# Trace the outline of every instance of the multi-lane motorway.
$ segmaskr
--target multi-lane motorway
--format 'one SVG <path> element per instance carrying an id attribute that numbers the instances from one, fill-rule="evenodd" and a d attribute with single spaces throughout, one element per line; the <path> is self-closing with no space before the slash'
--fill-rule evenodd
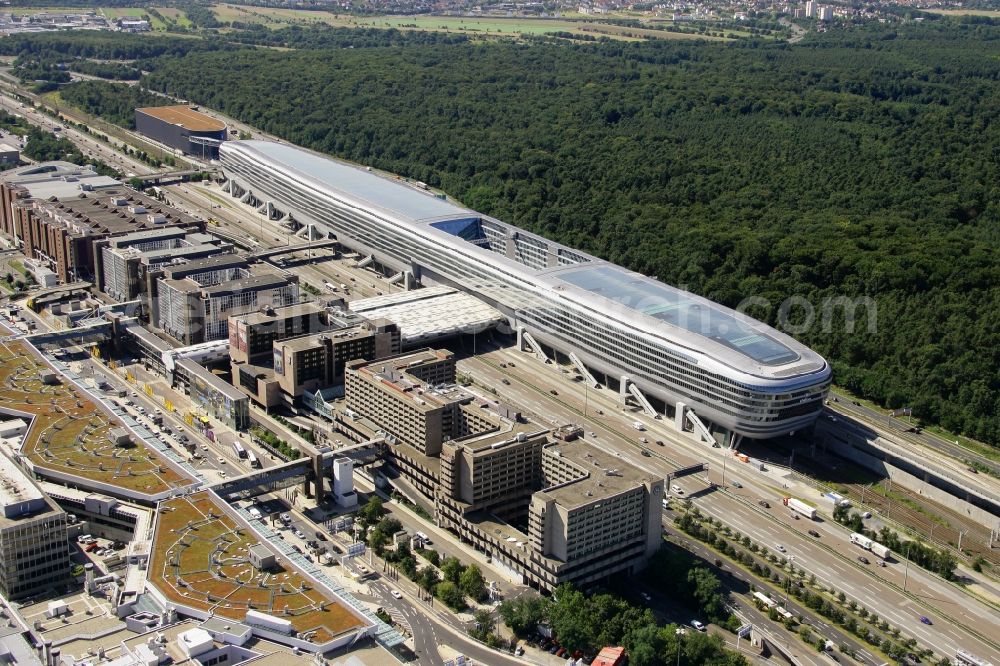
<path id="1" fill-rule="evenodd" d="M 545 423 L 581 422 L 588 441 L 614 451 L 638 467 L 666 475 L 674 469 L 708 459 L 713 466 L 709 478 L 723 489 L 697 493 L 693 501 L 698 507 L 773 550 L 780 544 L 795 558 L 795 565 L 815 574 L 820 581 L 841 591 L 941 655 L 952 656 L 961 648 L 982 655 L 1000 654 L 1000 630 L 996 621 L 997 611 L 956 587 L 915 566 L 907 566 L 898 554 L 887 567 L 876 569 L 855 560 L 863 552 L 850 544 L 847 530 L 833 522 L 797 520 L 779 502 L 784 489 L 778 477 L 757 473 L 731 458 L 725 470 L 727 486 L 722 483 L 724 449 L 713 449 L 675 431 L 671 425 L 622 409 L 611 391 L 587 389 L 583 383 L 573 383 L 556 367 L 540 363 L 535 357 L 506 348 L 493 350 L 462 362 L 463 369 L 484 385 L 496 387 L 499 397 L 518 405 L 528 405 Z M 679 483 L 690 493 L 706 489 L 706 483 L 690 476 Z M 647 430 L 641 434 L 630 426 L 637 419 L 645 423 Z M 938 619 L 931 627 L 920 622 L 921 615 Z M 767 510 L 756 504 L 762 498 L 772 506 Z M 819 540 L 807 534 L 808 528 L 820 532 Z M 730 482 L 738 479 L 743 487 L 734 489 Z M 643 448 L 650 450 L 650 458 L 640 454 Z M 640 437 L 646 437 L 650 443 L 639 443 Z M 665 446 L 656 446 L 655 440 L 664 441 Z M 548 392 L 552 385 L 557 395 Z M 906 594 L 902 589 L 905 577 Z"/>
<path id="2" fill-rule="evenodd" d="M 784 483 L 778 476 L 755 473 L 729 458 L 724 481 L 740 480 L 742 487 L 738 490 L 722 483 L 724 450 L 707 447 L 664 423 L 621 408 L 611 391 L 587 389 L 583 383 L 574 383 L 555 366 L 541 364 L 533 357 L 508 348 L 492 350 L 462 362 L 462 369 L 515 405 L 529 407 L 541 421 L 553 424 L 576 422 L 584 426 L 587 441 L 611 450 L 638 467 L 666 476 L 679 466 L 710 460 L 710 479 L 724 489 L 696 493 L 694 503 L 709 514 L 739 529 L 766 547 L 783 546 L 796 565 L 816 575 L 817 579 L 854 599 L 936 652 L 951 657 L 961 648 L 985 656 L 1000 654 L 997 610 L 915 566 L 907 566 L 897 555 L 888 567 L 876 569 L 856 562 L 859 552 L 849 543 L 846 530 L 831 522 L 796 521 L 779 505 Z M 211 186 L 184 185 L 167 188 L 173 203 L 215 219 L 221 229 L 244 236 L 255 236 L 262 247 L 305 242 Z M 342 262 L 315 262 L 295 268 L 295 272 L 318 287 L 325 281 L 351 284 L 352 297 L 369 296 L 392 289 L 387 282 L 366 271 L 346 267 Z M 94 156 L 139 174 L 151 169 L 74 130 L 66 128 L 65 135 Z M 923 443 L 950 454 L 977 460 L 973 454 L 926 435 L 906 435 L 930 440 Z M 7 98 L 0 98 L 35 123 L 52 128 L 54 121 Z M 690 476 L 682 481 L 688 492 L 707 489 L 706 483 Z M 635 419 L 646 423 L 647 432 L 639 433 L 630 426 Z M 937 620 L 930 627 L 920 622 L 921 615 Z M 858 407 L 840 402 L 842 414 Z M 763 510 L 756 501 L 767 499 L 772 508 Z M 874 412 L 858 414 L 864 418 L 885 417 Z M 807 535 L 808 527 L 820 532 L 819 539 Z M 328 258 L 317 253 L 313 260 Z M 638 442 L 643 435 L 649 442 Z"/>

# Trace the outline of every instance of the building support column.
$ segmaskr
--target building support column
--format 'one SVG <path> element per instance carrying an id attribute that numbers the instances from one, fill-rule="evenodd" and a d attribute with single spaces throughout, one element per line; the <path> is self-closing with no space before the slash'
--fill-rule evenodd
<path id="1" fill-rule="evenodd" d="M 682 432 L 686 430 L 686 413 L 687 407 L 685 403 L 681 402 L 677 402 L 675 406 L 675 426 Z"/>

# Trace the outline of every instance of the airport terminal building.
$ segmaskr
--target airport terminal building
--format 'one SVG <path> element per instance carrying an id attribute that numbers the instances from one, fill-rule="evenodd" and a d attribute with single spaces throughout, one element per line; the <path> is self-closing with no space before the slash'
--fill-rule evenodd
<path id="1" fill-rule="evenodd" d="M 220 157 L 232 195 L 246 197 L 334 235 L 345 245 L 370 256 L 386 268 L 469 292 L 501 311 L 513 328 L 562 353 L 572 354 L 613 383 L 626 380 L 671 408 L 690 410 L 730 434 L 759 439 L 782 435 L 810 425 L 820 413 L 830 382 L 830 366 L 822 357 L 785 334 L 713 302 L 462 207 L 395 180 L 288 144 L 259 141 L 230 141 L 220 147 Z"/>

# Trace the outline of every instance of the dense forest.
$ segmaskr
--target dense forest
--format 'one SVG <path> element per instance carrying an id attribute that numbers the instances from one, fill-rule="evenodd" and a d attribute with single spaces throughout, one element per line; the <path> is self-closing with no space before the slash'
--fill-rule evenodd
<path id="1" fill-rule="evenodd" d="M 726 44 L 673 41 L 554 44 L 543 41 L 427 44 L 395 40 L 365 48 L 311 48 L 215 52 L 192 48 L 143 62 L 144 85 L 210 106 L 296 143 L 423 180 L 485 212 L 735 307 L 752 295 L 763 298 L 748 312 L 790 331 L 832 361 L 837 383 L 890 407 L 912 406 L 915 415 L 993 443 L 1000 443 L 1000 190 L 1000 27 L 987 20 L 938 20 L 890 27 L 877 26 L 811 36 L 799 44 L 744 42 Z M 834 299 L 863 303 L 852 331 Z M 110 94 L 80 101 L 95 112 L 111 113 Z M 793 295 L 802 299 L 789 315 L 779 306 Z"/>

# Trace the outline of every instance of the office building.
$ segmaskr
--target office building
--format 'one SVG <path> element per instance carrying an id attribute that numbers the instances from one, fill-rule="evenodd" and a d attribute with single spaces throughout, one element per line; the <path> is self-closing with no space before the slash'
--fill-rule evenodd
<path id="1" fill-rule="evenodd" d="M 818 3 L 813 0 L 809 0 L 805 6 L 805 14 L 807 18 L 816 18 L 818 13 Z"/>
<path id="2" fill-rule="evenodd" d="M 335 235 L 342 244 L 371 257 L 386 270 L 445 285 L 476 295 L 504 314 L 525 343 L 535 342 L 577 357 L 610 386 L 636 387 L 670 413 L 695 413 L 716 426 L 717 435 L 768 438 L 810 426 L 818 416 L 830 384 L 830 367 L 822 357 L 781 332 L 715 303 L 464 208 L 407 185 L 290 145 L 258 141 L 229 141 L 220 148 L 220 157 L 231 194 L 252 198 Z"/>
<path id="3" fill-rule="evenodd" d="M 639 567 L 659 547 L 663 481 L 587 444 L 555 441 L 557 433 L 475 400 L 474 396 L 454 385 L 454 363 L 451 353 L 427 349 L 395 357 L 347 364 L 345 413 L 355 429 L 365 427 L 383 434 L 387 463 L 397 472 L 396 483 L 412 488 L 434 502 L 437 522 L 523 577 L 524 581 L 540 589 L 551 590 L 565 582 L 584 584 Z"/>
<path id="4" fill-rule="evenodd" d="M 297 277 L 269 272 L 248 267 L 245 260 L 234 255 L 221 255 L 163 267 L 151 299 L 151 321 L 164 332 L 185 345 L 229 338 L 228 323 L 230 317 L 258 310 L 262 307 L 278 307 L 291 305 L 299 301 Z"/>
<path id="5" fill-rule="evenodd" d="M 399 352 L 400 336 L 397 325 L 383 320 L 369 321 L 354 317 L 343 320 L 331 312 L 314 312 L 312 307 L 292 307 L 231 319 L 230 325 L 238 327 L 244 335 L 244 351 L 230 347 L 233 382 L 258 403 L 269 408 L 284 403 L 293 406 L 304 394 L 342 385 L 347 362 L 357 359 L 369 360 Z M 255 354 L 253 362 L 240 360 L 264 340 L 293 325 L 302 328 L 307 327 L 319 328 L 321 332 L 293 337 L 280 336 L 272 340 L 270 354 Z M 288 315 L 278 315 L 283 309 Z"/>
<path id="6" fill-rule="evenodd" d="M 80 280 L 95 281 L 102 275 L 100 242 L 110 238 L 151 230 L 166 233 L 168 229 L 183 228 L 193 232 L 204 230 L 202 223 L 145 195 L 124 187 L 117 181 L 97 174 L 91 170 L 67 163 L 53 162 L 12 170 L 0 175 L 0 228 L 26 256 L 53 271 L 62 283 Z"/>
<path id="7" fill-rule="evenodd" d="M 453 385 L 455 378 L 455 361 L 450 351 L 424 349 L 414 352 L 368 362 L 360 360 L 348 363 L 345 375 L 345 392 L 346 404 L 349 409 L 368 418 L 401 441 L 427 456 L 439 455 L 443 440 L 456 435 L 456 429 L 461 427 L 456 416 L 456 405 L 471 401 L 471 395 L 448 388 L 438 388 L 439 385 Z"/>
<path id="8" fill-rule="evenodd" d="M 237 363 L 258 362 L 273 356 L 273 342 L 327 330 L 332 327 L 327 322 L 327 308 L 315 301 L 282 307 L 276 308 L 266 306 L 257 311 L 230 317 L 228 326 L 231 360 Z"/>
<path id="9" fill-rule="evenodd" d="M 66 514 L 5 454 L 0 454 L 0 565 L 0 595 L 10 599 L 23 598 L 55 586 L 60 586 L 68 581 L 70 562 Z"/>
<path id="10" fill-rule="evenodd" d="M 441 457 L 441 482 L 436 503 L 438 522 L 509 568 L 522 573 L 528 585 L 549 591 L 566 582 L 583 585 L 603 579 L 615 573 L 637 571 L 660 546 L 663 480 L 647 474 L 585 442 L 548 442 L 545 432 L 514 432 L 494 432 L 446 442 Z"/>
<path id="11" fill-rule="evenodd" d="M 135 113 L 135 125 L 138 132 L 184 154 L 190 155 L 204 159 L 217 159 L 219 147 L 226 138 L 226 124 L 187 105 L 172 105 L 158 107 L 136 108 Z"/>
<path id="12" fill-rule="evenodd" d="M 158 269 L 178 262 L 234 253 L 234 245 L 209 234 L 180 227 L 136 232 L 98 242 L 100 265 L 95 286 L 117 301 L 122 302 L 130 301 L 150 292 L 149 281 Z"/>

